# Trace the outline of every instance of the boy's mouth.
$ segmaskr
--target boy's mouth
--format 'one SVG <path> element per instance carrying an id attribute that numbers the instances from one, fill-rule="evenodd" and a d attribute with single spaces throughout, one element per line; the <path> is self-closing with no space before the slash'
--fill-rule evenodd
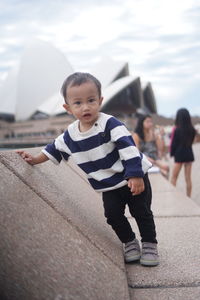
<path id="1" fill-rule="evenodd" d="M 83 115 L 84 118 L 91 117 L 91 114 L 89 113 L 87 113 Z"/>

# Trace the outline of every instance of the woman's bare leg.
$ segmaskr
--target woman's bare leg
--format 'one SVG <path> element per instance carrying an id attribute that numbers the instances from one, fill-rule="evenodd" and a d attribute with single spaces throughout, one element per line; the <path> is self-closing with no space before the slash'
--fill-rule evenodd
<path id="1" fill-rule="evenodd" d="M 176 185 L 176 183 L 180 172 L 182 167 L 182 163 L 174 163 L 174 166 L 172 172 L 171 182 L 175 187 Z"/>
<path id="2" fill-rule="evenodd" d="M 191 197 L 192 187 L 191 172 L 192 168 L 192 164 L 191 162 L 189 163 L 185 163 L 184 166 L 185 175 L 186 187 L 186 193 L 188 197 Z"/>

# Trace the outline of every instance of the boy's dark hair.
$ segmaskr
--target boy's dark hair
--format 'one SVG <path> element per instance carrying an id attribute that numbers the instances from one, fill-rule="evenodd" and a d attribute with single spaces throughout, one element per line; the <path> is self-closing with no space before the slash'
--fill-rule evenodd
<path id="1" fill-rule="evenodd" d="M 141 140 L 144 140 L 144 129 L 143 125 L 144 121 L 148 118 L 152 118 L 151 115 L 147 114 L 145 115 L 140 115 L 138 119 L 136 127 L 134 131 L 136 132 L 134 133 L 137 133 Z"/>
<path id="2" fill-rule="evenodd" d="M 101 97 L 101 84 L 99 80 L 95 77 L 89 73 L 77 72 L 68 76 L 65 80 L 61 88 L 61 93 L 64 98 L 65 101 L 67 101 L 67 88 L 70 86 L 80 86 L 80 85 L 89 81 L 93 82 L 96 86 L 98 91 L 99 97 Z"/>

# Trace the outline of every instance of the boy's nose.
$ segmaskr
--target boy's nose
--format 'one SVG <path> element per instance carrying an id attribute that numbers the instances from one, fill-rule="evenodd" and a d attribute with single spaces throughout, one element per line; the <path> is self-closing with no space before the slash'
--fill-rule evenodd
<path id="1" fill-rule="evenodd" d="M 84 103 L 82 108 L 84 109 L 82 110 L 88 110 L 89 106 L 87 103 Z"/>

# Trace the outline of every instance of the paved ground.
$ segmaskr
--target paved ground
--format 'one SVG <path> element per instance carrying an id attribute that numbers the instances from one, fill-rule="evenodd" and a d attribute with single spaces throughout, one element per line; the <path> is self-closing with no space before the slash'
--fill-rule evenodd
<path id="1" fill-rule="evenodd" d="M 153 203 L 152 208 L 154 212 L 159 244 L 160 265 L 154 268 L 142 267 L 139 263 L 124 265 L 121 245 L 103 218 L 102 205 L 98 195 L 91 189 L 78 169 L 72 164 L 62 164 L 59 168 L 48 163 L 41 166 L 30 167 L 13 152 L 5 152 L 0 154 L 1 180 L 0 190 L 2 195 L 1 208 L 1 241 L 0 245 L 2 256 L 0 278 L 7 283 L 2 285 L 4 293 L 8 293 L 7 298 L 2 298 L 0 293 L 0 299 L 23 299 L 39 300 L 48 299 L 82 299 L 100 300 L 127 299 L 136 300 L 181 300 L 200 300 L 200 274 L 199 270 L 200 260 L 199 250 L 200 230 L 200 209 L 198 169 L 200 162 L 199 156 L 200 144 L 193 146 L 196 157 L 192 172 L 193 184 L 193 200 L 186 197 L 184 192 L 185 186 L 182 172 L 176 189 L 166 179 L 159 174 L 150 174 L 153 191 Z M 139 237 L 134 220 L 130 218 L 131 223 Z"/>
<path id="2" fill-rule="evenodd" d="M 178 300 L 182 299 L 191 300 L 200 300 L 200 275 L 199 270 L 200 260 L 199 249 L 200 231 L 196 229 L 200 228 L 200 206 L 195 202 L 185 196 L 181 184 L 183 187 L 182 177 L 180 177 L 179 188 L 174 187 L 164 178 L 159 174 L 151 174 L 150 179 L 152 183 L 153 193 L 153 200 L 152 209 L 154 213 L 159 245 L 160 265 L 152 268 L 143 267 L 138 263 L 126 265 L 128 282 L 131 300 L 171 300 L 169 299 Z M 194 185 L 195 189 L 199 189 L 195 175 L 195 170 L 199 162 L 198 158 L 193 170 Z M 134 220 L 130 217 L 130 221 L 139 239 L 139 234 Z M 195 153 L 200 148 L 195 146 Z M 127 211 L 128 218 L 130 216 Z"/>

